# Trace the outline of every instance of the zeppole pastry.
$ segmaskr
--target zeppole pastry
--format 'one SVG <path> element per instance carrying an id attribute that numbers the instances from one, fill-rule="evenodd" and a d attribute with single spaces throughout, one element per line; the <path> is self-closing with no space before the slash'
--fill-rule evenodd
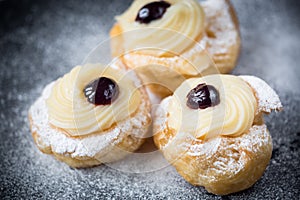
<path id="1" fill-rule="evenodd" d="M 273 110 L 279 111 L 283 108 L 278 96 L 264 81 L 256 77 L 252 76 L 214 75 L 209 75 L 201 78 L 195 78 L 189 79 L 182 83 L 176 90 L 173 95 L 166 98 L 162 101 L 155 114 L 154 127 L 154 139 L 155 143 L 169 162 L 174 165 L 178 172 L 185 180 L 194 185 L 204 186 L 209 192 L 220 195 L 223 195 L 240 191 L 250 187 L 262 176 L 270 160 L 272 152 L 272 140 L 263 119 L 263 113 L 269 113 Z"/>
<path id="2" fill-rule="evenodd" d="M 195 0 L 135 0 L 129 8 L 121 15 L 116 17 L 117 22 L 110 31 L 112 53 L 114 57 L 120 57 L 127 67 L 137 70 L 145 82 L 150 85 L 152 90 L 161 96 L 165 96 L 171 94 L 186 78 L 197 77 L 207 74 L 218 73 L 228 73 L 234 68 L 238 57 L 240 45 L 240 39 L 238 23 L 234 10 L 229 1 L 225 0 L 208 0 L 199 2 Z"/>
<path id="3" fill-rule="evenodd" d="M 32 106 L 29 111 L 29 119 L 33 138 L 36 144 L 41 151 L 47 154 L 52 154 L 59 160 L 64 162 L 73 167 L 80 168 L 94 166 L 103 163 L 116 161 L 122 158 L 139 147 L 144 142 L 144 138 L 151 120 L 150 115 L 150 105 L 146 91 L 141 85 L 140 81 L 133 72 L 121 71 L 110 67 L 106 67 L 96 64 L 88 64 L 83 66 L 77 66 L 64 76 L 46 86 L 42 94 Z"/>

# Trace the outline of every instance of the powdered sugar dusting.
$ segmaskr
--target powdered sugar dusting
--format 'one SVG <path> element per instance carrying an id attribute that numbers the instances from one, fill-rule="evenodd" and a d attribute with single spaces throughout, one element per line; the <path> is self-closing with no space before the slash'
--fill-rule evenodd
<path id="1" fill-rule="evenodd" d="M 145 116 L 143 110 L 138 112 L 135 116 L 135 120 L 125 120 L 119 123 L 114 129 L 107 131 L 80 138 L 75 138 L 69 137 L 64 134 L 60 131 L 50 126 L 48 122 L 48 115 L 46 103 L 45 101 L 49 96 L 54 83 L 53 82 L 46 86 L 43 92 L 41 97 L 30 107 L 29 113 L 32 119 L 32 132 L 36 132 L 39 136 L 43 148 L 50 147 L 52 151 L 58 154 L 70 154 L 71 157 L 84 156 L 92 157 L 101 151 L 105 151 L 121 141 L 125 137 L 127 133 L 138 134 L 138 137 L 142 137 L 147 133 L 147 129 L 143 125 L 148 123 L 147 122 L 149 116 Z M 146 107 L 146 103 L 144 102 L 139 106 L 142 108 Z"/>
<path id="2" fill-rule="evenodd" d="M 120 132 L 121 131 L 115 131 L 109 134 L 104 134 L 95 136 L 87 137 L 83 139 L 79 139 L 73 138 L 68 137 L 60 131 L 51 127 L 48 122 L 48 113 L 45 100 L 47 99 L 50 93 L 53 83 L 50 83 L 45 89 L 42 96 L 34 103 L 30 110 L 30 114 L 33 122 L 32 127 L 32 131 L 36 131 L 39 135 L 45 146 L 50 146 L 53 152 L 55 152 L 59 154 L 70 153 L 72 157 L 77 156 L 92 156 L 108 145 L 114 140 L 116 140 Z M 85 148 L 85 144 L 89 144 L 89 149 Z"/>
<path id="3" fill-rule="evenodd" d="M 255 125 L 251 127 L 248 134 L 244 134 L 242 138 L 240 140 L 240 145 L 239 143 L 240 148 L 241 148 L 250 152 L 254 152 L 255 153 L 259 152 L 259 149 L 268 143 L 269 139 L 270 141 L 269 134 L 267 128 L 268 127 L 264 124 L 262 125 Z"/>
<path id="4" fill-rule="evenodd" d="M 229 7 L 228 3 L 224 0 L 207 0 L 200 3 L 204 9 L 206 17 L 206 22 L 207 30 L 214 35 L 212 35 L 206 38 L 209 45 L 208 51 L 212 54 L 218 54 L 227 53 L 229 47 L 230 47 L 236 43 L 238 35 L 234 22 L 230 13 Z"/>
<path id="5" fill-rule="evenodd" d="M 214 158 L 212 165 L 215 166 L 209 170 L 215 171 L 218 173 L 226 173 L 229 171 L 233 172 L 240 169 L 244 166 L 244 157 L 246 156 L 245 152 L 259 153 L 264 146 L 270 144 L 270 137 L 265 124 L 262 125 L 254 125 L 245 133 L 238 137 L 231 138 L 229 137 L 215 137 L 208 140 L 204 141 L 198 139 L 191 133 L 177 133 L 173 138 L 169 138 L 168 142 L 163 146 L 161 146 L 161 150 L 173 148 L 168 146 L 172 145 L 172 146 L 176 143 L 176 148 L 180 148 L 180 152 L 186 152 L 186 155 L 201 158 Z M 163 100 L 156 112 L 154 124 L 155 129 L 154 133 L 160 132 L 166 129 L 168 110 L 167 112 L 168 105 L 172 97 L 169 97 Z M 174 141 L 176 141 L 179 140 L 178 144 Z M 178 145 L 181 143 L 180 147 Z"/>
<path id="6" fill-rule="evenodd" d="M 269 113 L 273 110 L 280 111 L 283 107 L 279 98 L 275 91 L 269 86 L 266 82 L 259 78 L 254 76 L 248 76 L 244 75 L 246 76 L 238 76 L 240 77 L 244 80 L 252 87 L 255 92 L 258 102 L 258 112 L 262 112 L 261 111 Z"/>
<path id="7" fill-rule="evenodd" d="M 215 152 L 219 149 L 218 148 L 221 142 L 221 138 L 219 137 L 216 138 L 211 140 L 210 140 L 204 143 L 198 144 L 197 144 L 190 146 L 188 153 L 188 155 L 193 156 L 205 155 L 204 154 L 208 157 L 212 157 L 210 156 L 216 153 Z M 197 140 L 195 137 L 194 140 Z"/>
<path id="8" fill-rule="evenodd" d="M 168 67 L 176 69 L 186 65 L 185 62 L 187 60 L 194 65 L 197 65 L 197 73 L 208 68 L 210 64 L 206 59 L 204 52 L 207 51 L 209 55 L 213 56 L 217 56 L 221 59 L 229 59 L 231 55 L 228 55 L 230 48 L 235 45 L 237 46 L 237 43 L 239 39 L 239 33 L 230 12 L 229 4 L 224 0 L 207 0 L 205 1 L 201 1 L 200 3 L 204 10 L 206 18 L 205 19 L 206 27 L 201 39 L 194 42 L 192 47 L 186 50 L 179 55 L 175 55 L 170 57 L 159 57 L 151 55 L 139 54 L 133 54 L 129 53 L 124 55 L 124 59 L 130 63 L 129 65 L 138 66 L 145 66 L 149 64 L 149 62 L 154 62 L 163 63 L 167 62 Z M 201 59 L 201 64 L 198 63 L 202 55 L 204 59 Z M 183 70 L 187 73 L 187 67 Z M 194 71 L 189 73 L 195 73 Z"/>

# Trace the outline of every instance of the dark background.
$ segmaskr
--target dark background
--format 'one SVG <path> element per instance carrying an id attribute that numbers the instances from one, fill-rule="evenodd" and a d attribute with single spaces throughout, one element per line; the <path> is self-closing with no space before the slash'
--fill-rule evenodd
<path id="1" fill-rule="evenodd" d="M 105 197 L 154 198 L 182 198 L 221 199 L 222 197 L 209 194 L 201 187 L 193 187 L 182 179 L 171 166 L 156 172 L 141 174 L 122 173 L 103 165 L 95 168 L 82 170 L 74 170 L 50 157 L 39 152 L 33 142 L 28 125 L 27 112 L 30 106 L 40 94 L 44 86 L 70 70 L 74 66 L 81 63 L 87 54 L 100 42 L 107 38 L 107 34 L 114 22 L 113 16 L 122 12 L 130 5 L 130 0 L 89 1 L 71 0 L 64 1 L 10 0 L 1 0 L 0 7 L 0 113 L 0 199 L 23 198 L 76 198 L 80 199 Z M 283 0 L 251 0 L 245 1 L 233 0 L 241 24 L 242 44 L 241 56 L 237 67 L 233 73 L 255 75 L 264 79 L 277 91 L 284 105 L 284 111 L 267 117 L 266 122 L 273 138 L 274 147 L 273 154 L 270 164 L 262 178 L 252 187 L 245 191 L 224 197 L 224 199 L 252 198 L 267 199 L 299 199 L 300 177 L 299 161 L 300 145 L 300 79 L 300 5 L 299 1 Z"/>

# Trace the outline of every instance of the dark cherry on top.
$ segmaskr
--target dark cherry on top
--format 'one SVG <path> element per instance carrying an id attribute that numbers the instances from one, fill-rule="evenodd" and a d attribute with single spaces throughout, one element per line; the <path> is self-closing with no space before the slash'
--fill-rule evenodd
<path id="1" fill-rule="evenodd" d="M 116 82 L 113 80 L 106 77 L 98 77 L 100 78 L 94 80 L 84 87 L 84 94 L 87 99 L 87 101 L 95 105 L 110 105 L 118 96 L 119 92 L 119 88 Z"/>
<path id="2" fill-rule="evenodd" d="M 186 104 L 189 108 L 194 109 L 203 109 L 217 105 L 220 103 L 219 93 L 216 88 L 210 85 L 206 85 L 205 83 L 201 83 L 191 90 L 187 95 L 187 100 Z"/>
<path id="3" fill-rule="evenodd" d="M 167 8 L 171 6 L 171 4 L 165 1 L 156 1 L 147 4 L 140 9 L 136 17 L 135 21 L 142 23 L 147 24 L 154 20 L 159 19 L 163 16 L 167 9 Z"/>

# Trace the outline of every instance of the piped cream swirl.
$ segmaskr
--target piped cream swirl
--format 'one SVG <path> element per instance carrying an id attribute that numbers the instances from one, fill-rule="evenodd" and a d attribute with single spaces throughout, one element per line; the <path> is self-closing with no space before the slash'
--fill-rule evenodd
<path id="1" fill-rule="evenodd" d="M 145 5 L 156 0 L 135 0 L 128 10 L 124 13 L 116 18 L 122 29 L 123 35 L 124 47 L 126 51 L 148 48 L 155 49 L 153 50 L 138 50 L 151 55 L 158 56 L 169 56 L 171 51 L 173 55 L 182 53 L 188 48 L 195 44 L 195 42 L 202 34 L 204 30 L 204 26 L 205 14 L 200 4 L 194 0 L 165 0 L 172 5 L 166 10 L 166 11 L 161 19 L 154 20 L 148 24 L 142 24 L 135 21 L 135 19 L 140 9 Z"/>
<path id="2" fill-rule="evenodd" d="M 187 79 L 175 92 L 166 111 L 170 112 L 168 119 L 168 126 L 173 128 L 181 132 L 188 132 L 193 134 L 198 138 L 211 138 L 219 135 L 238 136 L 246 132 L 252 126 L 257 108 L 257 101 L 251 87 L 244 81 L 240 78 L 232 75 L 212 75 L 199 78 Z M 220 101 L 218 105 L 204 109 L 192 109 L 186 106 L 187 95 L 190 90 L 196 87 L 199 83 L 205 83 L 213 86 L 219 91 Z"/>
<path id="3" fill-rule="evenodd" d="M 72 69 L 71 72 L 58 79 L 52 89 L 50 96 L 46 101 L 49 117 L 49 123 L 56 127 L 61 129 L 71 136 L 80 136 L 103 131 L 123 120 L 127 118 L 137 110 L 141 100 L 141 95 L 133 81 L 128 75 L 121 72 L 110 67 L 105 67 L 101 65 L 95 65 L 89 64 L 84 66 L 78 66 Z M 119 95 L 115 101 L 110 105 L 104 105 L 96 106 L 88 102 L 83 92 L 85 86 L 92 81 L 100 77 L 106 77 L 114 80 L 119 85 Z"/>

